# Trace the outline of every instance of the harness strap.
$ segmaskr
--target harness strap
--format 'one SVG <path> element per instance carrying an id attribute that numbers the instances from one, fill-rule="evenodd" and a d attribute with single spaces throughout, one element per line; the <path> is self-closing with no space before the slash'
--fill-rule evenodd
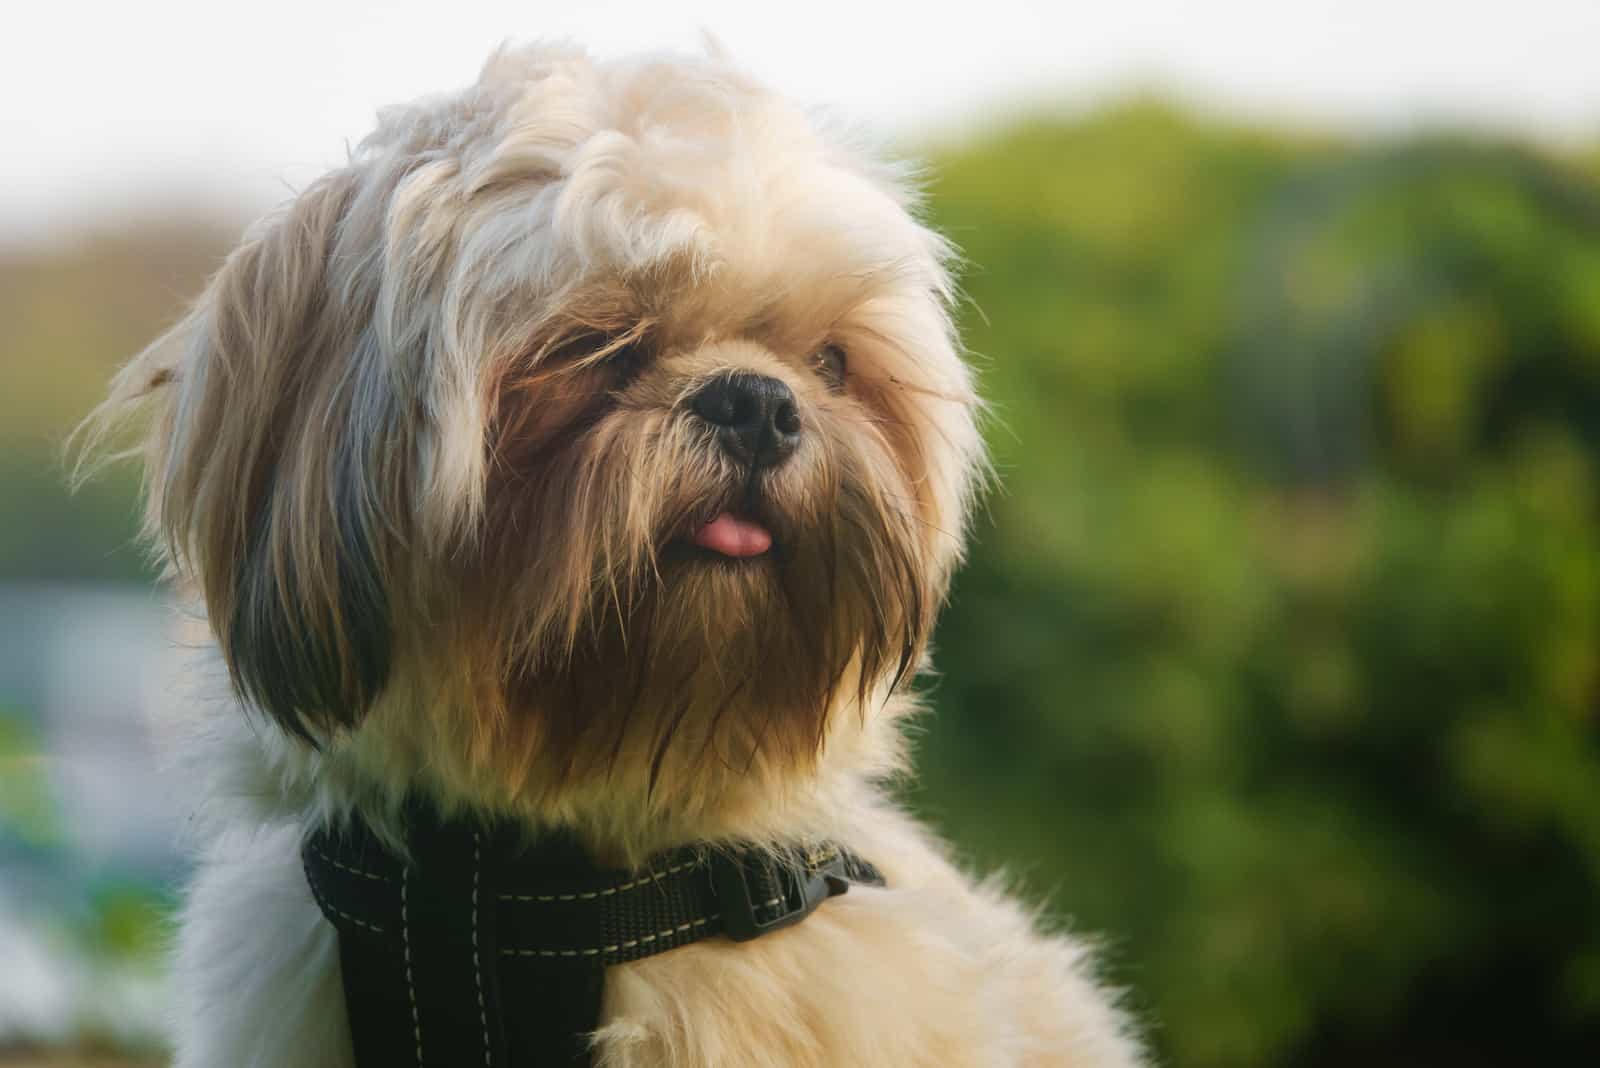
<path id="1" fill-rule="evenodd" d="M 361 824 L 313 833 L 301 848 L 307 880 L 322 912 L 340 933 L 341 968 L 357 1061 L 361 1068 L 504 1068 L 535 1063 L 584 1068 L 590 1063 L 589 1036 L 598 1027 L 605 968 L 720 935 L 745 941 L 798 922 L 853 883 L 884 884 L 873 865 L 834 845 L 781 851 L 684 849 L 659 856 L 637 873 L 600 869 L 569 838 L 551 837 L 530 845 L 477 824 L 445 823 L 420 808 L 407 827 L 408 863 L 394 856 Z"/>

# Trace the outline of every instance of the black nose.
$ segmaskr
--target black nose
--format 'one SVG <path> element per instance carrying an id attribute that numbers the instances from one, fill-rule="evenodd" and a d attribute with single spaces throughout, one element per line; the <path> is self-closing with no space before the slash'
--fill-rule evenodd
<path id="1" fill-rule="evenodd" d="M 724 449 L 736 459 L 757 468 L 776 466 L 795 451 L 800 439 L 801 422 L 794 394 L 786 384 L 776 378 L 749 373 L 734 373 L 713 378 L 690 398 L 690 407 L 698 416 L 718 429 L 718 436 Z"/>

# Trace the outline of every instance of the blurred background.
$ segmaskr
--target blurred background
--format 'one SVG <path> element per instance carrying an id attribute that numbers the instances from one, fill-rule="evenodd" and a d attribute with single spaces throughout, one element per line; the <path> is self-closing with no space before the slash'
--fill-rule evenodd
<path id="1" fill-rule="evenodd" d="M 164 927 L 184 871 L 182 803 L 161 770 L 149 717 L 180 700 L 172 614 L 135 542 L 137 476 L 121 469 L 68 497 L 58 450 L 116 366 L 174 319 L 249 220 L 340 159 L 383 103 L 466 82 L 497 40 L 572 35 L 602 51 L 695 44 L 702 26 L 780 88 L 862 119 L 929 164 L 930 215 L 969 256 L 962 321 L 995 411 L 989 434 L 1001 476 L 938 634 L 939 664 L 911 802 L 983 869 L 1002 867 L 1060 923 L 1095 936 L 1164 1063 L 1178 1067 L 1600 1064 L 1600 66 L 1600 7 L 1588 0 L 1491 5 L 1396 1 L 930 5 L 592 5 L 564 13 L 529 4 L 299 1 L 253 7 L 159 0 L 135 5 L 49 5 L 15 15 L 0 56 L 0 670 L 0 1064 L 159 1065 Z"/>

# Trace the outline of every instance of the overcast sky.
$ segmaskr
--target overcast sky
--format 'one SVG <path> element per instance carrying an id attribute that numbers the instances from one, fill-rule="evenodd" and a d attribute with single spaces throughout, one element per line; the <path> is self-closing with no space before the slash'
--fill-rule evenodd
<path id="1" fill-rule="evenodd" d="M 606 54 L 638 48 L 696 47 L 701 26 L 715 33 L 745 65 L 804 100 L 827 103 L 907 138 L 957 128 L 1042 98 L 1077 107 L 1134 88 L 1162 88 L 1213 110 L 1361 129 L 1407 127 L 1434 120 L 1515 130 L 1550 139 L 1600 139 L 1600 0 L 1056 0 L 928 0 L 907 4 L 812 0 L 780 4 L 760 0 L 504 2 L 496 0 L 145 0 L 89 3 L 11 3 L 0 48 L 0 242 L 69 232 L 132 206 L 206 204 L 217 210 L 260 210 L 342 158 L 346 142 L 360 139 L 380 104 L 468 82 L 496 42 L 565 35 Z"/>

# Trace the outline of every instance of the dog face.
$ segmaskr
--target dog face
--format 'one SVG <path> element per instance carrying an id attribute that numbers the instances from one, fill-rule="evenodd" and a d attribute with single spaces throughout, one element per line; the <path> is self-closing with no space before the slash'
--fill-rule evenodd
<path id="1" fill-rule="evenodd" d="M 349 747 L 383 775 L 448 775 L 501 798 L 570 796 L 585 781 L 668 803 L 717 792 L 719 779 L 805 775 L 842 732 L 860 729 L 918 660 L 955 563 L 981 457 L 974 392 L 948 323 L 947 246 L 914 219 L 904 173 L 812 121 L 715 58 L 596 63 L 578 52 L 544 49 L 499 53 L 467 91 L 387 112 L 347 165 L 316 183 L 230 257 L 188 320 L 122 372 L 112 403 L 155 400 L 148 469 L 152 523 L 179 578 L 198 587 L 237 691 L 286 730 L 333 752 Z"/>

